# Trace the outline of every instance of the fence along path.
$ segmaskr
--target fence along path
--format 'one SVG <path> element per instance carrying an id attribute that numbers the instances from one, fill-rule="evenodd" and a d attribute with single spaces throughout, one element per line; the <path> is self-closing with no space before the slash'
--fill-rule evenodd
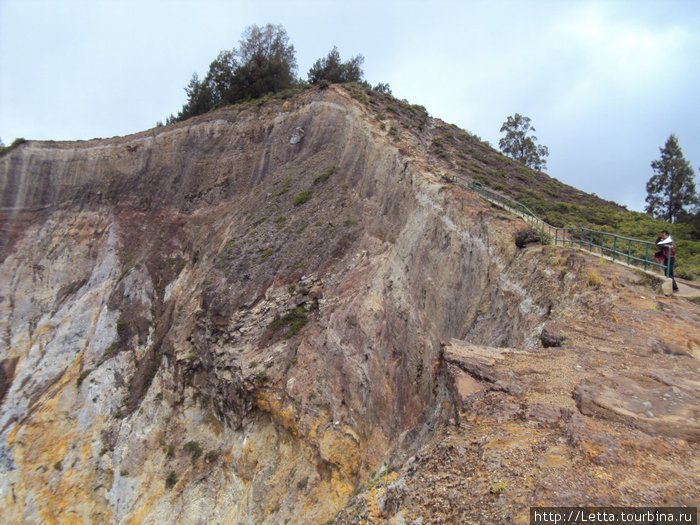
<path id="1" fill-rule="evenodd" d="M 453 175 L 452 182 L 481 196 L 485 199 L 521 217 L 536 230 L 551 237 L 551 243 L 557 246 L 576 248 L 586 250 L 595 255 L 604 257 L 613 261 L 637 267 L 646 271 L 658 270 L 662 275 L 668 277 L 668 268 L 654 259 L 654 253 L 659 249 L 654 243 L 647 241 L 620 236 L 615 234 L 582 227 L 561 228 L 550 225 L 539 218 L 525 205 L 489 189 L 477 182 L 458 175 Z"/>

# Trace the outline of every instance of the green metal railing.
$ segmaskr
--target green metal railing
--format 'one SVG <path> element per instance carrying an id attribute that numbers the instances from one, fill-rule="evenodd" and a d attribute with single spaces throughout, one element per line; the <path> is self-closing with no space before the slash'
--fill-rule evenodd
<path id="1" fill-rule="evenodd" d="M 647 241 L 625 237 L 615 234 L 583 227 L 561 228 L 550 225 L 538 217 L 527 206 L 501 194 L 495 192 L 479 183 L 461 176 L 456 175 L 451 178 L 452 182 L 481 196 L 487 200 L 504 208 L 520 216 L 537 230 L 550 236 L 553 244 L 557 246 L 576 248 L 588 251 L 593 254 L 610 258 L 614 261 L 620 261 L 632 266 L 637 266 L 647 270 L 658 268 L 668 277 L 669 268 L 664 264 L 658 262 L 653 257 L 658 248 L 655 243 Z"/>

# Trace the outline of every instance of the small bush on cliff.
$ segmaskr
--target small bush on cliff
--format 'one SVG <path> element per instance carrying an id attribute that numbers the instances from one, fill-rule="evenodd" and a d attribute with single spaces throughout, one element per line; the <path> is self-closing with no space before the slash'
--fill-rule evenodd
<path id="1" fill-rule="evenodd" d="M 313 183 L 316 184 L 322 183 L 326 181 L 337 169 L 339 167 L 335 166 L 332 166 L 314 179 Z"/>
<path id="2" fill-rule="evenodd" d="M 84 380 L 92 371 L 92 369 L 87 369 L 82 372 L 79 376 L 76 381 L 76 387 L 79 388 Z"/>
<path id="3" fill-rule="evenodd" d="M 177 482 L 178 478 L 175 472 L 171 471 L 166 478 L 165 483 L 166 488 L 169 489 L 173 487 Z"/>
<path id="4" fill-rule="evenodd" d="M 541 238 L 540 234 L 531 228 L 521 228 L 514 236 L 514 241 L 517 247 L 522 249 L 529 244 L 541 242 Z"/>
<path id="5" fill-rule="evenodd" d="M 23 138 L 16 138 L 9 146 L 5 146 L 0 140 L 0 155 L 1 155 L 26 142 L 27 141 Z"/>
<path id="6" fill-rule="evenodd" d="M 293 202 L 295 206 L 298 206 L 305 203 L 306 202 L 311 198 L 311 191 L 309 190 L 304 190 L 295 195 L 294 200 Z"/>
<path id="7" fill-rule="evenodd" d="M 198 442 L 194 441 L 189 441 L 183 446 L 183 450 L 190 453 L 192 462 L 193 463 L 202 455 L 202 451 L 201 447 Z"/>
<path id="8" fill-rule="evenodd" d="M 283 316 L 276 319 L 270 324 L 269 329 L 273 331 L 276 331 L 287 326 L 287 331 L 284 337 L 289 338 L 298 333 L 306 324 L 308 311 L 302 306 L 296 306 L 295 308 L 288 312 Z"/>

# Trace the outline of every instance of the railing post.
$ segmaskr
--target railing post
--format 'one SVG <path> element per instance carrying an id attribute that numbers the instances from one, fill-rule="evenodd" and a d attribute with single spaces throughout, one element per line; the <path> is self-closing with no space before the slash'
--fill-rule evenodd
<path id="1" fill-rule="evenodd" d="M 612 258 L 614 262 L 616 260 L 617 244 L 617 235 L 614 235 L 613 240 L 613 253 Z"/>
<path id="2" fill-rule="evenodd" d="M 646 244 L 646 249 L 644 265 L 644 269 L 646 272 L 647 268 L 649 255 L 649 244 Z"/>
<path id="3" fill-rule="evenodd" d="M 631 249 L 631 239 L 629 239 L 628 242 L 627 262 L 628 265 L 630 265 Z"/>

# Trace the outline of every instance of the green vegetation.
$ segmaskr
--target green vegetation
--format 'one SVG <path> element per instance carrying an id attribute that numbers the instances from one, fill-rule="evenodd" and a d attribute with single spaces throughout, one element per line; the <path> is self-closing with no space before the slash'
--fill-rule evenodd
<path id="1" fill-rule="evenodd" d="M 171 471 L 166 478 L 165 483 L 166 488 L 169 489 L 173 487 L 177 483 L 178 479 L 177 474 L 176 476 L 175 472 Z"/>
<path id="2" fill-rule="evenodd" d="M 201 447 L 197 441 L 188 441 L 183 447 L 183 451 L 187 452 L 191 454 L 191 460 L 193 464 L 202 454 L 202 450 Z"/>
<path id="3" fill-rule="evenodd" d="M 293 296 L 295 294 L 296 288 L 296 284 L 294 283 L 290 283 L 288 287 L 288 291 L 290 295 L 291 296 Z"/>
<path id="4" fill-rule="evenodd" d="M 287 327 L 287 331 L 285 335 L 286 338 L 290 338 L 299 332 L 305 325 L 307 321 L 307 315 L 313 308 L 313 304 L 309 311 L 302 306 L 297 306 L 283 316 L 275 319 L 270 325 L 269 327 L 273 332 Z"/>
<path id="5" fill-rule="evenodd" d="M 23 138 L 16 138 L 9 146 L 5 146 L 0 140 L 0 155 L 2 155 L 6 153 L 27 141 Z"/>
<path id="6" fill-rule="evenodd" d="M 508 156 L 525 165 L 539 171 L 546 169 L 546 162 L 545 157 L 548 156 L 548 147 L 536 144 L 537 136 L 527 134 L 536 131 L 534 127 L 530 125 L 531 119 L 517 114 L 508 117 L 501 127 L 500 132 L 506 132 L 506 136 L 499 141 L 499 146 L 502 152 Z"/>
<path id="7" fill-rule="evenodd" d="M 166 452 L 166 458 L 170 459 L 170 458 L 174 457 L 174 452 L 175 450 L 173 445 L 169 445 Z"/>
<path id="8" fill-rule="evenodd" d="M 352 226 L 356 223 L 356 219 L 352 218 L 349 218 L 345 220 L 345 224 L 347 227 L 351 227 Z"/>
<path id="9" fill-rule="evenodd" d="M 275 251 L 274 248 L 268 248 L 263 252 L 261 256 L 261 260 L 264 260 L 270 257 L 274 252 Z"/>
<path id="10" fill-rule="evenodd" d="M 661 158 L 652 162 L 651 165 L 655 173 L 646 184 L 647 194 L 645 211 L 660 219 L 674 223 L 687 212 L 683 208 L 687 206 L 700 204 L 696 192 L 693 169 L 690 164 L 684 157 L 676 136 L 671 133 L 664 147 L 660 148 Z"/>
<path id="11" fill-rule="evenodd" d="M 117 320 L 116 324 L 116 328 L 117 334 L 120 338 L 126 335 L 126 333 L 128 329 L 128 325 L 126 321 L 123 317 L 121 317 Z"/>
<path id="12" fill-rule="evenodd" d="M 317 184 L 325 182 L 338 168 L 338 166 L 332 166 L 314 179 L 313 184 Z"/>
<path id="13" fill-rule="evenodd" d="M 620 236 L 654 242 L 661 230 L 667 229 L 675 240 L 676 257 L 675 276 L 692 280 L 700 280 L 700 232 L 693 224 L 681 223 L 670 224 L 643 213 L 630 211 L 618 211 L 608 206 L 589 203 L 573 204 L 548 199 L 546 195 L 529 189 L 512 186 L 508 192 L 506 187 L 499 191 L 512 195 L 514 199 L 525 205 L 541 219 L 555 227 L 582 227 L 605 232 L 614 233 Z M 606 249 L 612 249 L 613 238 L 609 237 L 605 239 Z M 633 249 L 632 255 L 644 257 L 645 254 Z M 626 247 L 617 245 L 618 251 L 626 252 Z M 600 245 L 600 239 L 595 241 Z"/>
<path id="14" fill-rule="evenodd" d="M 62 466 L 62 460 L 58 460 L 53 466 L 54 469 L 58 471 L 61 471 L 63 467 Z"/>
<path id="15" fill-rule="evenodd" d="M 290 177 L 283 182 L 281 187 L 270 195 L 270 198 L 272 202 L 276 201 L 279 197 L 280 196 L 285 193 L 288 192 L 290 184 L 292 183 L 293 179 L 294 178 Z"/>
<path id="16" fill-rule="evenodd" d="M 345 62 L 341 62 L 339 53 L 337 47 L 334 46 L 325 58 L 318 59 L 310 69 L 308 73 L 308 82 L 311 84 L 318 84 L 323 80 L 332 83 L 360 82 L 364 73 L 361 68 L 364 58 L 362 55 L 358 55 Z"/>
<path id="17" fill-rule="evenodd" d="M 79 376 L 76 381 L 76 387 L 79 388 L 84 380 L 92 371 L 92 369 L 87 369 L 82 372 Z"/>
<path id="18" fill-rule="evenodd" d="M 255 221 L 252 225 L 254 227 L 255 227 L 261 224 L 265 221 L 267 220 L 267 216 L 263 216 Z"/>
<path id="19" fill-rule="evenodd" d="M 258 99 L 268 94 L 280 92 L 298 85 L 295 75 L 297 67 L 294 47 L 290 43 L 285 29 L 279 25 L 268 24 L 262 28 L 255 25 L 249 26 L 242 35 L 240 46 L 229 51 L 221 51 L 217 57 L 210 65 L 206 76 L 201 82 L 195 72 L 185 89 L 188 99 L 177 116 L 170 116 L 167 120 L 168 125 L 202 114 L 221 106 L 247 100 Z"/>
<path id="20" fill-rule="evenodd" d="M 293 202 L 295 206 L 298 206 L 303 204 L 308 201 L 311 197 L 311 191 L 309 190 L 303 190 L 295 195 L 294 198 Z"/>

